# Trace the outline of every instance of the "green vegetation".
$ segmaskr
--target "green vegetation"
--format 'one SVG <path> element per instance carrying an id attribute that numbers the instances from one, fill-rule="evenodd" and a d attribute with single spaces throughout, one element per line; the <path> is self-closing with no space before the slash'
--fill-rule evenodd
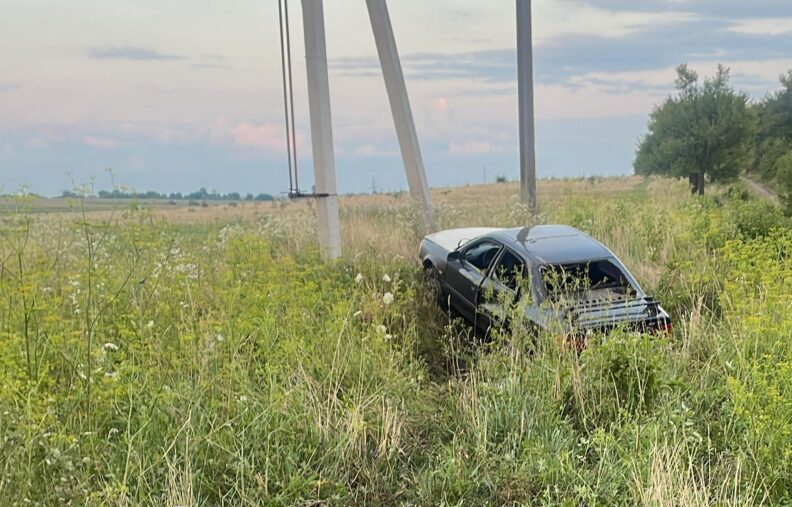
<path id="1" fill-rule="evenodd" d="M 640 142 L 634 163 L 636 173 L 646 175 L 656 174 L 675 177 L 690 177 L 692 187 L 702 195 L 706 178 L 714 182 L 728 182 L 735 179 L 742 171 L 748 171 L 771 185 L 779 194 L 787 216 L 792 216 L 792 69 L 780 77 L 782 90 L 767 95 L 762 101 L 750 104 L 746 94 L 730 88 L 728 70 L 720 65 L 715 76 L 699 84 L 697 74 L 683 64 L 677 68 L 677 95 L 670 97 L 654 110 L 650 117 L 648 132 Z"/>
<path id="2" fill-rule="evenodd" d="M 541 183 L 544 222 L 570 223 L 612 246 L 649 291 L 664 300 L 676 319 L 674 338 L 617 333 L 604 342 L 595 337 L 580 356 L 555 337 L 542 335 L 536 341 L 519 329 L 479 346 L 431 300 L 414 255 L 420 236 L 418 218 L 405 197 L 352 198 L 341 208 L 347 258 L 331 265 L 317 261 L 311 208 L 299 206 L 222 225 L 168 224 L 139 208 L 99 214 L 33 215 L 18 211 L 0 216 L 0 497 L 3 504 L 172 505 L 519 505 L 750 505 L 792 502 L 792 232 L 776 207 L 719 188 L 704 198 L 691 198 L 683 184 L 635 179 Z M 440 226 L 525 224 L 529 218 L 516 201 L 515 184 L 453 191 L 488 196 L 487 200 L 437 197 Z"/>
<path id="3" fill-rule="evenodd" d="M 755 106 L 759 123 L 755 141 L 756 149 L 752 170 L 762 178 L 775 186 L 778 190 L 788 215 L 792 216 L 792 69 L 780 77 L 783 89 L 766 97 L 764 101 Z"/>
<path id="4" fill-rule="evenodd" d="M 649 132 L 642 140 L 638 148 L 634 165 L 637 174 L 657 174 L 684 178 L 695 173 L 697 193 L 704 194 L 705 176 L 715 182 L 731 181 L 737 178 L 749 160 L 755 127 L 749 106 L 747 94 L 733 90 L 729 85 L 729 70 L 720 65 L 715 76 L 699 84 L 697 74 L 683 64 L 678 67 L 676 84 L 678 96 L 670 97 L 652 112 L 648 127 Z"/>
<path id="5" fill-rule="evenodd" d="M 215 191 L 209 191 L 203 187 L 196 191 L 188 194 L 176 193 L 159 193 L 155 191 L 139 192 L 117 188 L 110 191 L 106 190 L 102 190 L 98 191 L 97 196 L 101 199 L 140 199 L 169 200 L 174 201 L 179 200 L 202 201 L 270 201 L 274 200 L 272 195 L 261 193 L 255 196 L 249 193 L 243 196 L 237 192 L 233 192 L 226 194 L 222 194 Z M 77 198 L 86 197 L 87 188 L 81 191 L 63 191 L 61 197 L 64 198 Z"/>

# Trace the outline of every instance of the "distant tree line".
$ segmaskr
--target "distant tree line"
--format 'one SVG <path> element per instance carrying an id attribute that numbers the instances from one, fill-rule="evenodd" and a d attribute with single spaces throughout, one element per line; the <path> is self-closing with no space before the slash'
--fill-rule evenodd
<path id="1" fill-rule="evenodd" d="M 705 181 L 724 182 L 735 180 L 744 171 L 753 173 L 777 188 L 788 212 L 792 215 L 792 69 L 780 77 L 782 90 L 767 95 L 762 101 L 752 102 L 746 92 L 735 90 L 729 83 L 729 69 L 719 65 L 715 75 L 700 82 L 697 74 L 684 64 L 677 67 L 676 95 L 669 97 L 651 113 L 647 133 L 640 141 L 634 163 L 636 174 L 657 174 L 676 177 L 689 177 L 694 190 L 700 194 L 704 193 Z"/>
<path id="2" fill-rule="evenodd" d="M 97 194 L 98 198 L 109 199 L 132 199 L 141 200 L 145 199 L 160 200 L 218 201 L 273 201 L 274 197 L 270 194 L 260 193 L 256 195 L 249 193 L 243 196 L 237 192 L 222 194 L 215 191 L 210 191 L 202 187 L 197 191 L 187 194 L 183 194 L 179 192 L 173 193 L 159 193 L 155 191 L 140 192 L 128 191 L 116 189 L 110 191 L 106 190 L 100 190 Z M 84 196 L 74 191 L 63 191 L 62 197 L 75 198 Z"/>

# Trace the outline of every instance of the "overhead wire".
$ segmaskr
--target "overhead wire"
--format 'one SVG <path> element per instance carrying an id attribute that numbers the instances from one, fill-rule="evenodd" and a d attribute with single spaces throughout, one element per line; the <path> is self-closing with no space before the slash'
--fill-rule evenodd
<path id="1" fill-rule="evenodd" d="M 288 14 L 288 0 L 278 0 L 281 59 L 286 142 L 287 161 L 289 176 L 289 196 L 300 195 L 298 176 L 296 133 L 294 114 L 294 106 L 292 72 L 289 19 Z"/>

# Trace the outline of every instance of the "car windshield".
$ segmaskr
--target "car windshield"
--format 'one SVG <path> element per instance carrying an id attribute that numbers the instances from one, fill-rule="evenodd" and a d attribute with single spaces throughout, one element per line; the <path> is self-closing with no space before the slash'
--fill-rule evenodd
<path id="1" fill-rule="evenodd" d="M 634 296 L 638 292 L 618 265 L 607 259 L 579 263 L 543 266 L 541 270 L 543 283 L 550 300 L 555 301 L 570 299 L 582 301 L 623 300 Z"/>

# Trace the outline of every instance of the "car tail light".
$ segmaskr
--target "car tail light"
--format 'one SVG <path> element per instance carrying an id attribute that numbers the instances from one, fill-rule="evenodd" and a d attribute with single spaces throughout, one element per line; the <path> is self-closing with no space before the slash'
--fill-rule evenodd
<path id="1" fill-rule="evenodd" d="M 669 336 L 673 335 L 673 323 L 669 320 L 665 320 L 658 322 L 656 326 L 652 330 L 654 334 L 661 335 Z"/>
<path id="2" fill-rule="evenodd" d="M 556 342 L 562 350 L 567 351 L 575 350 L 579 353 L 583 351 L 586 347 L 587 341 L 587 337 L 584 335 L 576 335 L 572 336 L 566 335 L 556 335 L 555 340 Z"/>

